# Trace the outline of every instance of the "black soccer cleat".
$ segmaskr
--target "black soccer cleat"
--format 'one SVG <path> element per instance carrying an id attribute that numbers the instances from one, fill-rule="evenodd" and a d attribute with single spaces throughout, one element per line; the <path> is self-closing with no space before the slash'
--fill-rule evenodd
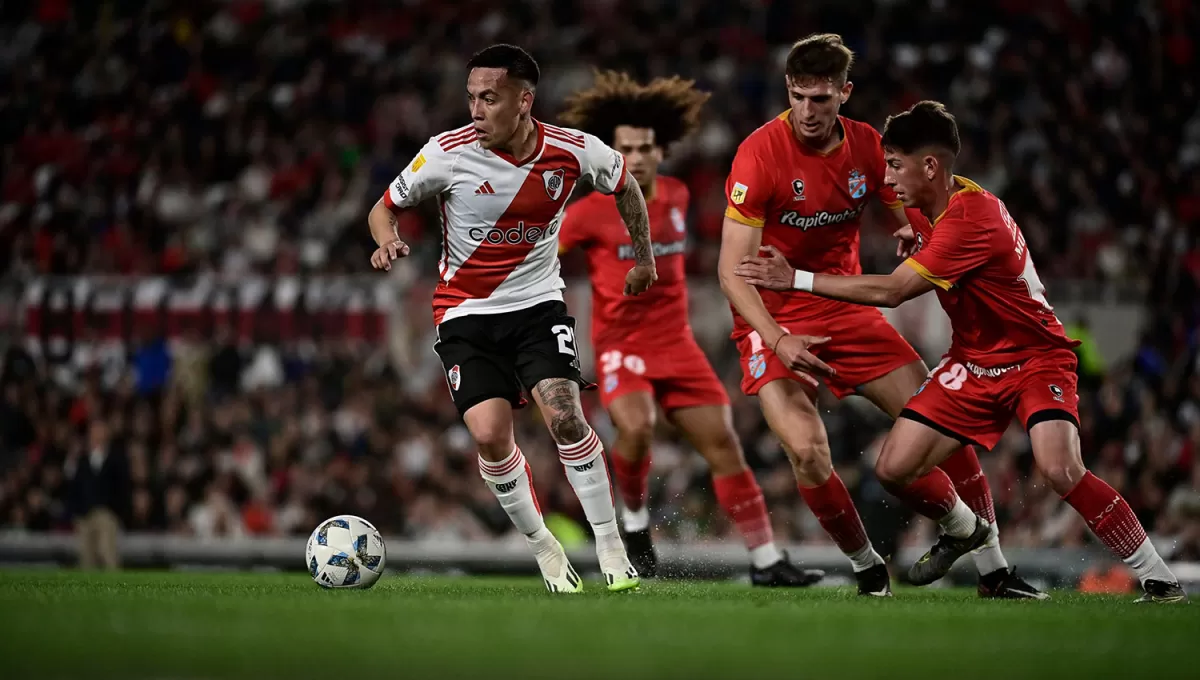
<path id="1" fill-rule="evenodd" d="M 1017 599 L 1050 600 L 1049 594 L 1041 591 L 1016 575 L 1016 569 L 1002 568 L 980 576 L 978 587 L 978 595 L 983 598 L 998 599 Z"/>
<path id="2" fill-rule="evenodd" d="M 1179 583 L 1173 583 L 1153 579 L 1149 579 L 1143 585 L 1144 593 L 1135 603 L 1157 603 L 1164 604 L 1189 602 L 1186 593 Z"/>
<path id="3" fill-rule="evenodd" d="M 762 569 L 751 566 L 750 573 L 751 585 L 761 587 L 806 587 L 816 584 L 824 578 L 825 571 L 800 568 L 789 561 L 785 551 L 781 560 Z"/>
<path id="4" fill-rule="evenodd" d="M 956 538 L 943 533 L 933 547 L 911 567 L 908 574 L 910 582 L 915 585 L 927 585 L 944 577 L 959 558 L 980 547 L 988 540 L 991 534 L 991 528 L 988 522 L 977 517 L 974 532 L 965 538 Z"/>
<path id="5" fill-rule="evenodd" d="M 891 597 L 893 593 L 890 584 L 890 574 L 885 564 L 879 564 L 862 571 L 855 572 L 855 578 L 858 583 L 858 596 L 881 597 Z"/>
<path id="6" fill-rule="evenodd" d="M 625 537 L 625 545 L 629 560 L 642 578 L 652 578 L 656 576 L 657 566 L 657 558 L 649 528 L 640 531 L 626 532 Z"/>

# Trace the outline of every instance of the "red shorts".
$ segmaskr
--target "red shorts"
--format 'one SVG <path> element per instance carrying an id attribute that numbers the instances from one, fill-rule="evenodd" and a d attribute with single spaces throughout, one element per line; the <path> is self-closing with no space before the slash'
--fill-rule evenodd
<path id="1" fill-rule="evenodd" d="M 665 348 L 648 352 L 643 348 L 604 348 L 597 352 L 596 369 L 600 386 L 600 401 L 606 409 L 617 398 L 633 392 L 649 392 L 665 412 L 690 407 L 730 404 L 728 394 L 700 347 L 691 337 Z"/>
<path id="2" fill-rule="evenodd" d="M 921 358 L 876 308 L 846 303 L 843 310 L 817 318 L 795 321 L 779 321 L 791 334 L 830 337 L 828 342 L 813 349 L 813 353 L 836 371 L 836 376 L 825 380 L 832 393 L 839 398 L 854 394 L 857 388 Z M 758 333 L 735 331 L 733 337 L 740 353 L 743 376 L 740 386 L 746 395 L 755 395 L 765 385 L 776 380 L 789 379 L 809 386 L 814 392 L 819 384 L 817 378 L 807 373 L 791 371 L 764 345 Z"/>
<path id="3" fill-rule="evenodd" d="M 1070 350 L 1056 349 L 1015 364 L 983 367 L 947 355 L 908 402 L 901 416 L 925 424 L 954 438 L 990 449 L 995 446 L 1016 416 L 1026 428 L 1047 420 L 1070 420 L 1078 427 L 1077 358 Z"/>

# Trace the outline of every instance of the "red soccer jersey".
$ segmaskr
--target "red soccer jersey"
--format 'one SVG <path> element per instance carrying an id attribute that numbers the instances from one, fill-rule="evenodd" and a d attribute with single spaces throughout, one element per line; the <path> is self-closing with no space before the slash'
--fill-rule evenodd
<path id="1" fill-rule="evenodd" d="M 919 251 L 905 262 L 938 288 L 939 301 L 950 319 L 952 329 L 951 355 L 986 367 L 1017 363 L 1055 348 L 1072 348 L 1079 343 L 1069 339 L 1049 304 L 1020 229 L 999 199 L 968 179 L 956 176 L 955 180 L 961 188 L 952 196 L 944 213 L 932 222 L 910 210 L 909 215 L 918 238 Z"/>
<path id="2" fill-rule="evenodd" d="M 726 183 L 727 205 L 725 216 L 749 226 L 763 228 L 762 244 L 775 246 L 796 269 L 839 275 L 860 275 L 859 242 L 860 217 L 869 199 L 876 194 L 887 207 L 901 206 L 893 191 L 883 183 L 884 163 L 879 133 L 867 124 L 840 116 L 838 120 L 843 132 L 843 141 L 827 152 L 818 152 L 799 141 L 792 130 L 790 109 L 752 133 L 739 147 Z M 777 320 L 805 319 L 833 312 L 841 303 L 822 299 L 805 293 L 759 290 L 765 306 Z M 748 327 L 734 310 L 735 326 L 744 329 Z"/>
<path id="3" fill-rule="evenodd" d="M 682 336 L 690 336 L 686 279 L 685 275 L 686 217 L 689 197 L 686 185 L 674 178 L 660 176 L 657 180 L 653 197 L 647 204 L 658 279 L 649 290 L 638 296 L 624 296 L 625 276 L 635 263 L 632 243 L 612 197 L 597 193 L 593 193 L 569 206 L 560 233 L 560 253 L 577 246 L 584 248 L 587 256 L 592 288 L 592 341 L 597 351 L 616 346 L 660 347 L 670 345 Z"/>

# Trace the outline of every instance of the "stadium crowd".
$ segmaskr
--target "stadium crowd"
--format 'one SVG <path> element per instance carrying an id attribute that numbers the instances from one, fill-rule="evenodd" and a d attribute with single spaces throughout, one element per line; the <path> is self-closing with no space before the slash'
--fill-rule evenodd
<path id="1" fill-rule="evenodd" d="M 462 124 L 463 62 L 479 46 L 502 39 L 531 47 L 544 73 L 535 111 L 551 120 L 564 95 L 587 83 L 593 66 L 628 70 L 641 77 L 683 73 L 714 95 L 703 131 L 674 149 L 665 170 L 686 180 L 693 196 L 690 272 L 699 279 L 714 272 L 728 162 L 740 138 L 784 108 L 780 58 L 791 41 L 814 30 L 841 32 L 858 55 L 848 115 L 874 123 L 924 97 L 945 100 L 964 129 L 962 172 L 1003 197 L 1023 229 L 1054 300 L 1057 281 L 1142 300 L 1148 320 L 1135 355 L 1083 363 L 1082 444 L 1091 468 L 1124 494 L 1173 558 L 1200 559 L 1200 111 L 1194 78 L 1200 9 L 1183 0 L 1014 0 L 968 5 L 941 0 L 856 3 L 563 1 L 490 3 L 265 1 L 72 3 L 60 0 L 3 3 L 0 54 L 0 259 L 9 285 L 45 275 L 213 276 L 363 273 L 370 251 L 365 211 L 429 135 Z M 321 517 L 341 512 L 361 513 L 390 533 L 444 541 L 501 535 L 510 523 L 478 479 L 470 437 L 458 423 L 428 343 L 428 298 L 414 293 L 390 347 L 325 338 L 272 345 L 229 334 L 136 339 L 127 349 L 79 346 L 64 368 L 27 349 L 18 333 L 7 339 L 0 407 L 0 525 L 8 530 L 69 531 L 77 524 L 210 536 L 307 533 Z M 1091 540 L 1085 527 L 1034 474 L 1026 438 L 1016 429 L 983 461 L 992 481 L 1005 546 L 1079 545 Z M 901 516 L 869 473 L 887 421 L 853 401 L 823 404 L 836 458 L 878 544 L 921 540 L 928 526 Z M 684 540 L 720 540 L 731 531 L 713 504 L 702 462 L 665 433 L 654 455 L 656 529 Z M 791 471 L 752 401 L 738 396 L 729 347 L 712 348 L 735 397 L 735 419 L 784 541 L 826 541 L 794 489 Z M 517 434 L 534 472 L 543 509 L 586 525 L 532 408 Z M 401 220 L 402 236 L 415 246 L 412 266 L 400 273 L 428 286 L 439 241 L 418 212 Z M 864 269 L 890 270 L 894 246 L 883 229 L 864 234 Z M 610 435 L 602 412 L 589 401 L 598 432 Z"/>

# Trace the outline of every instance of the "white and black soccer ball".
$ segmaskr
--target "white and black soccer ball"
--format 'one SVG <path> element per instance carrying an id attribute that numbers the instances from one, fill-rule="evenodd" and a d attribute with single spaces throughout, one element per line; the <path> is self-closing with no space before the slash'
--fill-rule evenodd
<path id="1" fill-rule="evenodd" d="M 339 515 L 321 522 L 311 535 L 307 544 L 305 557 L 306 565 L 312 578 L 318 585 L 328 588 L 369 588 L 377 582 L 385 569 L 386 553 L 382 537 L 374 526 L 360 517 L 349 515 Z"/>

